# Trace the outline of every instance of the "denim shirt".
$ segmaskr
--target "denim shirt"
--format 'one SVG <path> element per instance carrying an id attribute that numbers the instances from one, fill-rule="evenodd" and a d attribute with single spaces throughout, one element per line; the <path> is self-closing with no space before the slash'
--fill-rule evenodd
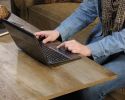
<path id="1" fill-rule="evenodd" d="M 78 8 L 74 11 L 74 13 L 64 20 L 56 29 L 58 31 L 59 31 L 63 41 L 67 40 L 69 38 L 79 31 L 86 27 L 91 23 L 99 16 L 100 22 L 92 32 L 92 34 L 95 34 L 95 38 L 100 36 L 100 38 L 102 33 L 101 14 L 101 5 L 100 0 L 84 0 L 84 4 L 83 1 Z M 96 62 L 101 63 L 101 59 L 102 60 L 113 54 L 123 51 L 125 51 L 125 29 L 123 29 L 118 32 L 113 32 L 112 35 L 107 35 L 109 36 L 104 37 L 98 41 L 93 42 L 87 45 L 90 49 L 93 57 Z M 85 34 L 84 32 L 83 34 Z"/>

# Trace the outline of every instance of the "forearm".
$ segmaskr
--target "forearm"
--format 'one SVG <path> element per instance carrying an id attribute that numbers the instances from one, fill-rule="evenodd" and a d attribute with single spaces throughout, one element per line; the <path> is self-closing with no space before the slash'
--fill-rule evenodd
<path id="1" fill-rule="evenodd" d="M 77 32 L 89 25 L 90 23 L 94 21 L 97 16 L 97 10 L 96 12 L 95 2 L 90 0 L 86 0 L 85 2 L 80 4 L 79 8 L 77 8 L 77 10 L 69 17 L 61 23 L 59 27 L 56 28 L 57 31 L 59 31 L 63 41 L 66 40 Z"/>
<path id="2" fill-rule="evenodd" d="M 105 58 L 113 54 L 123 51 L 125 51 L 125 29 L 124 29 L 119 32 L 115 32 L 111 35 L 105 37 L 101 40 L 98 41 L 94 43 L 90 43 L 92 44 L 87 45 L 90 49 L 92 53 L 92 55 L 95 61 L 99 62 L 100 64 L 100 59 Z"/>

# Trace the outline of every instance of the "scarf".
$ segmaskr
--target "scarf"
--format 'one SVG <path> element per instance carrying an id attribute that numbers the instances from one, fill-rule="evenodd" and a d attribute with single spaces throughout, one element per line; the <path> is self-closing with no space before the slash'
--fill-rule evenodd
<path id="1" fill-rule="evenodd" d="M 113 33 L 111 32 L 121 31 L 119 30 L 123 29 L 125 22 L 124 24 L 125 20 L 125 0 L 101 0 L 102 12 L 102 23 L 103 27 L 102 32 L 104 36 L 111 34 Z"/>

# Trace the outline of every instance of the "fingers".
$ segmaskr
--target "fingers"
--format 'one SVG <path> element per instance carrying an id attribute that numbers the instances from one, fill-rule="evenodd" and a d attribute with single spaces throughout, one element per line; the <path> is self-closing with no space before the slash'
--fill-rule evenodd
<path id="1" fill-rule="evenodd" d="M 54 30 L 49 30 L 51 31 L 45 31 L 37 32 L 33 35 L 37 36 L 35 37 L 39 39 L 40 37 L 43 41 L 43 43 L 52 42 L 56 40 L 59 36 L 59 32 Z"/>
<path id="2" fill-rule="evenodd" d="M 56 47 L 58 48 L 65 47 L 65 42 L 61 43 L 61 44 Z"/>
<path id="3" fill-rule="evenodd" d="M 37 39 L 40 37 L 45 37 L 45 36 L 44 32 L 36 32 L 35 35 Z"/>
<path id="4" fill-rule="evenodd" d="M 73 45 L 71 41 L 66 41 L 68 42 L 64 42 L 57 46 L 57 48 L 59 48 L 63 47 L 68 50 L 75 53 L 76 51 L 74 49 Z"/>
<path id="5" fill-rule="evenodd" d="M 50 36 L 45 32 L 44 31 L 40 32 L 36 32 L 35 35 L 37 39 L 44 37 L 46 38 L 44 40 L 43 38 L 43 43 L 46 43 L 51 41 L 51 40 Z"/>
<path id="6" fill-rule="evenodd" d="M 57 46 L 57 48 L 63 47 L 67 48 L 68 47 L 75 47 L 73 46 L 75 41 L 76 40 L 69 40 L 71 41 L 66 41 Z"/>
<path id="7" fill-rule="evenodd" d="M 52 38 L 48 37 L 44 39 L 43 42 L 45 44 L 51 41 L 51 39 Z"/>
<path id="8" fill-rule="evenodd" d="M 75 50 L 70 51 L 73 53 L 79 53 Z"/>

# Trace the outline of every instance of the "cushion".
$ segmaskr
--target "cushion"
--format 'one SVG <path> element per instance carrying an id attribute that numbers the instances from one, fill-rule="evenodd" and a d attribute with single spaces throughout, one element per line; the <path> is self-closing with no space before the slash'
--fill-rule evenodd
<path id="1" fill-rule="evenodd" d="M 11 0 L 11 3 L 13 1 L 15 5 L 18 9 L 21 9 L 23 7 L 28 7 L 34 5 L 34 0 Z"/>
<path id="2" fill-rule="evenodd" d="M 31 7 L 27 10 L 29 10 L 29 19 L 30 23 L 31 23 L 41 29 L 53 29 L 62 21 L 72 13 L 79 5 L 79 3 L 54 3 L 50 4 L 44 4 L 36 5 L 32 7 Z"/>
<path id="3" fill-rule="evenodd" d="M 75 2 L 78 3 L 76 2 L 80 3 L 84 0 L 72 0 L 72 2 Z"/>
<path id="4" fill-rule="evenodd" d="M 53 3 L 51 4 L 44 4 L 38 5 L 28 8 L 29 20 L 30 23 L 42 30 L 49 30 L 53 29 L 52 30 L 58 26 L 61 22 L 73 12 L 74 12 L 74 11 L 79 5 L 79 3 Z M 94 26 L 98 23 L 98 20 L 95 21 L 95 22 L 89 25 L 90 26 L 85 29 L 77 33 L 77 34 L 73 37 L 77 40 L 82 43 L 85 43 L 87 38 L 88 38 L 89 34 Z"/>
<path id="5" fill-rule="evenodd" d="M 57 3 L 66 2 L 79 2 L 80 4 L 81 0 L 35 0 L 35 2 L 36 4 L 45 3 L 45 4 L 50 3 L 56 3 L 59 2 Z"/>

